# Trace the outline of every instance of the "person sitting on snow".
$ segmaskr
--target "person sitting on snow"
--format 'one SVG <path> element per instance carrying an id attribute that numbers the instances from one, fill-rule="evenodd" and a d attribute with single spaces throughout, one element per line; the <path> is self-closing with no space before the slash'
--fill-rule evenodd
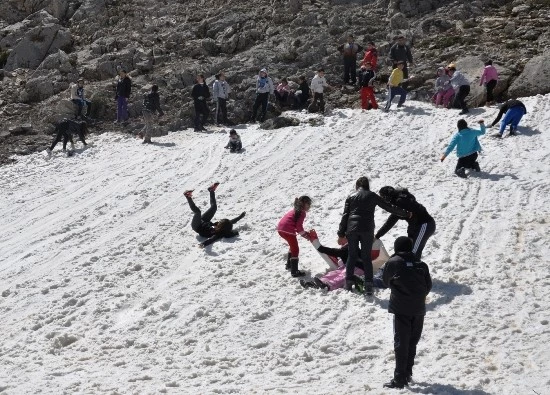
<path id="1" fill-rule="evenodd" d="M 242 143 L 240 137 L 241 136 L 237 133 L 235 129 L 231 129 L 229 133 L 229 140 L 228 144 L 223 148 L 230 149 L 231 154 L 232 153 L 239 152 L 242 150 Z"/>

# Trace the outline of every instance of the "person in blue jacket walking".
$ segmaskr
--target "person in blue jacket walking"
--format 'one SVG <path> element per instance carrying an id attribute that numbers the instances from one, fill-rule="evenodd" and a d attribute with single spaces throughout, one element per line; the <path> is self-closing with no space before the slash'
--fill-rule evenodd
<path id="1" fill-rule="evenodd" d="M 455 173 L 458 176 L 462 178 L 466 178 L 466 169 L 472 169 L 477 172 L 480 172 L 480 167 L 477 161 L 478 154 L 481 150 L 481 146 L 477 137 L 485 134 L 486 128 L 483 120 L 479 120 L 480 130 L 470 129 L 464 119 L 461 119 L 457 121 L 458 132 L 454 134 L 447 148 L 440 158 L 442 163 L 445 159 L 453 150 L 456 146 L 456 152 L 459 159 L 456 166 Z"/>

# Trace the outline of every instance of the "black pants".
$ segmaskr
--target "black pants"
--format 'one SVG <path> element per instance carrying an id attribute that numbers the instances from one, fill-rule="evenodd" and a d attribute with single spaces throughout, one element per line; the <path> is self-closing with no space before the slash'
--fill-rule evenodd
<path id="1" fill-rule="evenodd" d="M 373 269 L 371 255 L 372 246 L 374 238 L 374 228 L 372 231 L 362 232 L 354 232 L 346 235 L 348 243 L 348 258 L 346 264 L 346 279 L 349 280 L 353 279 L 356 263 L 359 255 L 363 263 L 365 276 L 365 281 L 373 281 Z"/>
<path id="2" fill-rule="evenodd" d="M 231 142 L 228 144 L 229 146 L 230 151 L 233 152 L 238 151 L 242 149 L 242 142 L 238 141 L 239 142 Z"/>
<path id="3" fill-rule="evenodd" d="M 494 98 L 493 91 L 497 84 L 497 80 L 492 80 L 486 83 L 487 100 L 485 101 L 489 102 L 493 102 L 494 100 Z"/>
<path id="4" fill-rule="evenodd" d="M 476 167 L 475 165 L 477 161 L 478 154 L 479 153 L 475 152 L 473 154 L 463 157 L 459 158 L 456 166 L 455 171 L 461 168 L 469 169 L 473 169 Z"/>
<path id="5" fill-rule="evenodd" d="M 455 96 L 454 100 L 453 107 L 457 108 L 461 108 L 463 111 L 467 111 L 468 109 L 465 99 L 468 95 L 470 92 L 470 86 L 468 85 L 461 85 L 458 91 Z"/>
<path id="6" fill-rule="evenodd" d="M 194 126 L 195 130 L 201 130 L 206 122 L 208 118 L 209 113 L 209 109 L 205 101 L 203 100 L 195 100 L 194 103 L 195 115 L 194 122 Z"/>
<path id="7" fill-rule="evenodd" d="M 221 98 L 217 98 L 216 117 L 216 123 L 221 123 L 225 124 L 228 122 L 227 113 L 227 99 Z M 221 122 L 220 119 L 220 115 L 221 117 Z"/>
<path id="8" fill-rule="evenodd" d="M 55 138 L 50 147 L 51 152 L 57 144 L 63 137 L 63 150 L 66 150 L 66 146 L 68 141 L 70 141 L 72 145 L 74 142 L 71 133 L 66 131 L 60 130 L 59 130 Z M 85 145 L 87 145 L 83 132 L 79 130 L 78 133 L 79 138 L 81 142 Z"/>
<path id="9" fill-rule="evenodd" d="M 317 106 L 318 106 L 320 112 L 324 114 L 325 108 L 324 94 L 315 92 L 313 98 L 313 104 Z"/>
<path id="10" fill-rule="evenodd" d="M 424 319 L 424 315 L 412 316 L 394 314 L 394 347 L 396 366 L 394 373 L 394 379 L 399 382 L 406 383 L 406 377 L 412 375 L 412 369 L 414 365 L 414 359 L 416 355 L 416 348 L 422 334 Z"/>
<path id="11" fill-rule="evenodd" d="M 191 222 L 191 226 L 193 230 L 200 234 L 202 229 L 210 223 L 215 214 L 217 210 L 217 204 L 214 191 L 210 191 L 210 207 L 203 215 L 200 209 L 196 206 L 192 198 L 188 197 L 187 198 L 191 210 L 194 214 Z"/>
<path id="12" fill-rule="evenodd" d="M 436 227 L 435 220 L 432 218 L 431 220 L 425 223 L 419 225 L 409 226 L 407 230 L 408 235 L 413 241 L 413 252 L 418 260 L 421 260 L 422 253 L 425 246 L 429 238 L 435 233 Z"/>
<path id="13" fill-rule="evenodd" d="M 351 84 L 355 85 L 357 81 L 356 74 L 356 59 L 354 58 L 350 58 L 344 57 L 344 75 L 343 80 L 345 85 L 346 84 L 350 83 L 350 76 L 351 78 Z"/>
<path id="14" fill-rule="evenodd" d="M 257 112 L 261 104 L 262 109 L 260 117 L 260 121 L 263 122 L 265 119 L 267 111 L 269 96 L 269 92 L 264 92 L 266 93 L 257 93 L 255 101 L 253 105 L 253 111 L 252 120 L 254 121 L 256 120 Z"/>

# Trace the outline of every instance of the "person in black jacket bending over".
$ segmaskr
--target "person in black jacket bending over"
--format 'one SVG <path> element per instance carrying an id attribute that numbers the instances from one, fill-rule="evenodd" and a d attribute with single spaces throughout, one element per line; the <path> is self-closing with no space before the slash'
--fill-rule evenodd
<path id="1" fill-rule="evenodd" d="M 208 118 L 209 113 L 209 109 L 206 101 L 210 96 L 210 92 L 208 87 L 205 82 L 205 78 L 203 74 L 199 74 L 197 77 L 197 84 L 194 85 L 192 91 L 192 96 L 194 100 L 195 117 L 194 120 L 194 132 L 202 131 L 206 131 L 204 125 Z"/>
<path id="2" fill-rule="evenodd" d="M 88 132 L 87 124 L 83 121 L 77 121 L 65 118 L 56 126 L 56 130 L 57 134 L 50 147 L 46 150 L 49 156 L 51 155 L 54 148 L 57 144 L 63 137 L 63 152 L 66 152 L 66 148 L 67 142 L 71 142 L 71 150 L 75 150 L 74 142 L 72 137 L 73 133 L 77 133 L 80 140 L 86 148 L 87 144 L 85 138 Z"/>
<path id="3" fill-rule="evenodd" d="M 413 252 L 417 259 L 421 260 L 422 252 L 429 238 L 435 233 L 436 227 L 435 220 L 432 218 L 423 205 L 417 202 L 415 197 L 405 188 L 394 188 L 390 186 L 383 186 L 379 192 L 380 196 L 389 203 L 406 210 L 412 213 L 412 217 L 404 219 L 408 222 L 407 234 L 413 241 Z M 397 222 L 400 218 L 396 215 L 392 214 L 378 231 L 375 235 L 375 239 L 379 239 L 385 235 Z"/>
<path id="4" fill-rule="evenodd" d="M 394 248 L 395 254 L 386 262 L 383 277 L 384 284 L 391 289 L 391 292 L 388 311 L 394 315 L 394 348 L 396 365 L 393 379 L 388 383 L 384 384 L 384 387 L 393 388 L 402 388 L 412 380 L 412 370 L 416 353 L 416 347 L 421 337 L 426 310 L 425 305 L 425 300 L 432 287 L 432 282 L 428 266 L 423 262 L 416 259 L 412 251 L 413 245 L 411 238 L 401 236 L 394 241 Z"/>
<path id="5" fill-rule="evenodd" d="M 191 223 L 191 228 L 201 236 L 208 239 L 201 243 L 200 242 L 199 247 L 203 248 L 222 238 L 229 238 L 238 236 L 238 231 L 233 231 L 233 225 L 245 216 L 245 212 L 242 213 L 237 217 L 233 219 L 223 219 L 217 222 L 212 223 L 212 219 L 217 210 L 217 205 L 215 195 L 215 191 L 219 184 L 220 183 L 215 183 L 208 188 L 210 195 L 210 207 L 203 215 L 200 209 L 196 206 L 192 198 L 192 194 L 193 190 L 188 190 L 184 192 L 184 196 L 186 197 L 190 207 L 194 214 Z"/>
<path id="6" fill-rule="evenodd" d="M 356 182 L 356 192 L 352 194 L 346 199 L 345 206 L 338 232 L 338 243 L 344 246 L 347 237 L 348 249 L 348 258 L 346 264 L 346 289 L 351 290 L 354 283 L 354 271 L 357 259 L 360 251 L 362 261 L 364 265 L 365 279 L 365 295 L 370 297 L 373 293 L 373 270 L 371 256 L 371 252 L 375 228 L 374 213 L 376 205 L 391 213 L 404 218 L 410 217 L 411 213 L 403 209 L 394 206 L 388 203 L 375 193 L 369 190 L 369 182 L 367 177 L 360 177 Z M 359 244 L 362 246 L 359 250 Z"/>

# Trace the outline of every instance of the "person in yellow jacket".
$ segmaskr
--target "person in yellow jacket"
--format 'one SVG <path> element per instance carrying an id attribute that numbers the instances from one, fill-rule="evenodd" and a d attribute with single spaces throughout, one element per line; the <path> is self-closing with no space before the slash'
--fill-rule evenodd
<path id="1" fill-rule="evenodd" d="M 405 65 L 403 61 L 399 61 L 396 68 L 392 72 L 389 79 L 388 84 L 388 99 L 384 109 L 385 112 L 389 111 L 393 98 L 397 95 L 401 96 L 397 106 L 398 107 L 402 107 L 406 99 L 407 92 L 404 88 L 400 86 L 405 81 L 403 70 Z"/>

